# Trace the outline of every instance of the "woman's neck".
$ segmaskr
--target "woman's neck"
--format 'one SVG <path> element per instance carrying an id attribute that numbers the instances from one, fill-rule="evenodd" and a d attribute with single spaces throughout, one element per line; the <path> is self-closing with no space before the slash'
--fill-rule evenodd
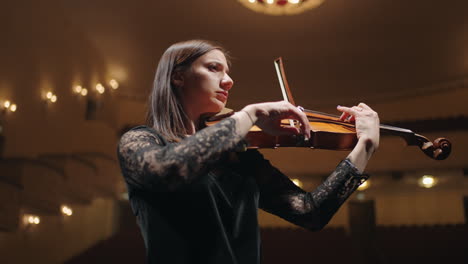
<path id="1" fill-rule="evenodd" d="M 193 112 L 195 111 L 190 111 L 190 109 L 187 109 L 186 112 L 187 118 L 185 126 L 186 128 L 186 134 L 188 135 L 192 135 L 198 131 L 199 130 L 199 126 L 200 118 L 201 114 L 197 113 Z"/>
<path id="2" fill-rule="evenodd" d="M 190 120 L 188 120 L 186 126 L 186 134 L 189 135 L 193 135 L 197 130 L 197 128 L 195 124 L 196 124 L 196 121 Z"/>
<path id="3" fill-rule="evenodd" d="M 197 109 L 192 109 L 185 107 L 185 113 L 187 117 L 187 120 L 185 126 L 187 131 L 186 132 L 187 135 L 191 135 L 204 128 L 205 126 L 205 120 L 211 116 L 215 115 L 217 113 L 204 113 L 197 111 L 195 110 Z"/>
<path id="4" fill-rule="evenodd" d="M 193 116 L 191 116 L 187 113 L 188 118 L 187 122 L 185 126 L 187 129 L 186 133 L 188 134 L 186 135 L 191 135 L 204 128 L 205 126 L 206 128 L 205 121 L 211 116 L 213 116 L 213 114 L 201 114 Z"/>

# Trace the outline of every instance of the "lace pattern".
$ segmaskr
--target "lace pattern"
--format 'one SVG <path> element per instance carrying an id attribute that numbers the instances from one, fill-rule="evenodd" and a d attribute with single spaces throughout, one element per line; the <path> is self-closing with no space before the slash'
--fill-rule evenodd
<path id="1" fill-rule="evenodd" d="M 123 135 L 118 146 L 118 155 L 123 175 L 128 185 L 140 190 L 153 191 L 175 191 L 191 184 L 204 175 L 209 175 L 210 170 L 214 172 L 218 169 L 229 170 L 230 166 L 212 166 L 224 156 L 223 154 L 233 151 L 242 142 L 242 138 L 236 134 L 236 121 L 230 117 L 215 125 L 204 129 L 178 143 L 168 143 L 152 129 L 142 126 L 134 128 Z M 236 173 L 232 172 L 230 177 L 238 177 L 242 175 L 254 178 L 258 187 L 260 208 L 279 216 L 293 223 L 312 230 L 319 230 L 325 226 L 343 203 L 356 189 L 364 178 L 349 160 L 342 161 L 325 181 L 312 192 L 307 192 L 298 187 L 286 176 L 273 166 L 256 149 L 236 154 L 241 168 Z M 231 184 L 226 190 L 234 188 Z M 240 192 L 243 190 L 234 190 Z"/>
<path id="2" fill-rule="evenodd" d="M 311 230 L 319 230 L 325 226 L 340 207 L 346 200 L 357 188 L 366 176 L 361 175 L 351 162 L 347 160 L 342 161 L 325 181 L 321 185 L 311 192 L 306 192 L 294 184 L 291 180 L 272 165 L 259 154 L 254 154 L 260 156 L 255 158 L 260 165 L 256 167 L 255 173 L 260 191 L 260 207 L 266 211 L 279 216 L 293 223 Z"/>
<path id="3" fill-rule="evenodd" d="M 118 148 L 118 156 L 122 171 L 127 183 L 142 189 L 159 189 L 174 190 L 195 180 L 206 171 L 207 166 L 219 160 L 221 154 L 235 148 L 242 138 L 236 134 L 236 122 L 233 118 L 228 118 L 215 125 L 205 128 L 176 144 L 169 144 L 161 137 L 156 134 L 154 130 L 144 126 L 137 127 L 125 133 L 121 138 Z"/>

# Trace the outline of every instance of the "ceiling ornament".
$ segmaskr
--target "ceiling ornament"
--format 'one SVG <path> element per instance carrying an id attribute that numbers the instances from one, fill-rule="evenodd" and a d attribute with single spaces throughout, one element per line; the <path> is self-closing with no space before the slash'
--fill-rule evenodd
<path id="1" fill-rule="evenodd" d="M 301 13 L 305 11 L 316 7 L 320 5 L 325 0 L 237 0 L 241 3 L 246 7 L 256 12 L 262 13 L 270 15 L 293 15 Z"/>

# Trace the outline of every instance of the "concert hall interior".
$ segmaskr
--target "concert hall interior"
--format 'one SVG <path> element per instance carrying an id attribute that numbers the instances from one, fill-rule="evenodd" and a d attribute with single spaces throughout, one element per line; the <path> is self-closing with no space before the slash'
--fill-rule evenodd
<path id="1" fill-rule="evenodd" d="M 261 210 L 258 214 L 261 228 L 263 264 L 320 261 L 333 263 L 468 263 L 468 64 L 468 0 L 426 1 L 325 0 L 317 6 L 298 14 L 271 15 L 246 8 L 248 0 L 177 0 L 173 1 L 125 0 L 78 1 L 60 0 L 38 1 L 3 1 L 0 14 L 0 263 L 144 263 L 145 248 L 129 204 L 127 190 L 116 155 L 116 149 L 120 136 L 129 129 L 145 122 L 146 106 L 157 63 L 166 48 L 175 42 L 192 39 L 212 40 L 224 46 L 232 57 L 231 76 L 235 83 L 226 106 L 236 111 L 251 103 L 283 100 L 273 62 L 278 56 L 283 58 L 285 71 L 296 104 L 308 109 L 338 115 L 337 105 L 352 106 L 364 101 L 378 113 L 381 123 L 408 129 L 433 141 L 437 138 L 447 138 L 452 144 L 451 154 L 444 160 L 432 160 L 416 146 L 408 146 L 401 137 L 382 134 L 379 148 L 368 164 L 365 172 L 371 177 L 344 204 L 323 231 L 311 232 Z M 270 162 L 307 191 L 313 191 L 350 152 L 294 147 L 259 150 Z M 270 0 L 251 0 L 252 4 L 268 6 Z M 301 1 L 284 1 L 283 5 L 307 4 Z"/>

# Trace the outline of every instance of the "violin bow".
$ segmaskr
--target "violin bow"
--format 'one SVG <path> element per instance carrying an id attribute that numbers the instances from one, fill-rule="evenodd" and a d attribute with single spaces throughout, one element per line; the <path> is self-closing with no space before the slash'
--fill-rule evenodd
<path id="1" fill-rule="evenodd" d="M 417 134 L 410 130 L 381 124 L 380 129 L 385 132 L 402 137 L 406 142 L 408 146 L 412 145 L 417 146 L 428 156 L 436 160 L 442 160 L 447 158 L 451 152 L 451 144 L 449 140 L 445 138 L 438 138 L 432 142 L 424 136 Z M 297 106 L 294 99 L 285 74 L 282 58 L 282 56 L 274 60 L 274 64 L 284 100 L 295 106 Z M 299 108 L 306 114 L 309 119 L 320 119 L 338 123 L 342 125 L 346 125 L 340 120 L 339 116 L 332 115 L 315 111 L 305 109 L 301 107 Z M 294 126 L 294 120 L 289 120 L 291 126 Z"/>

